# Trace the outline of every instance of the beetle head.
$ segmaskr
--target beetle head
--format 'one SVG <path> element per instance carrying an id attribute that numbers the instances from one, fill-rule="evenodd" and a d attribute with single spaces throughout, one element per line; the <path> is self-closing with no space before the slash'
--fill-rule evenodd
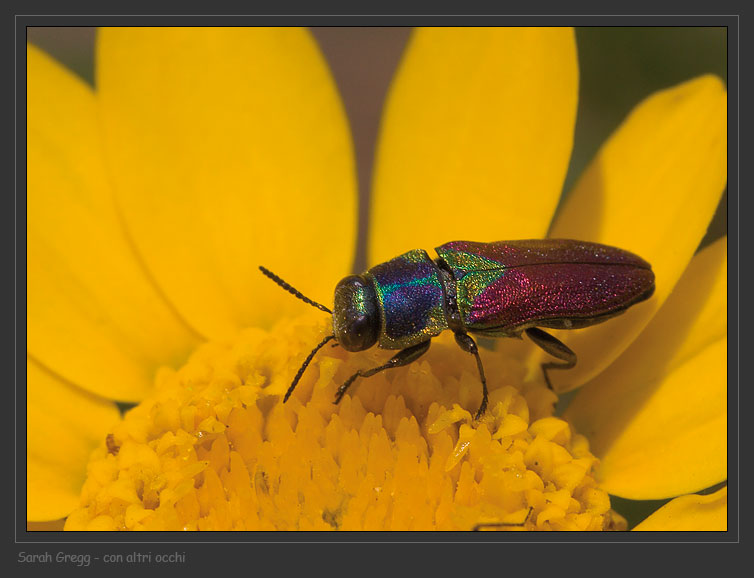
<path id="1" fill-rule="evenodd" d="M 350 275 L 341 280 L 336 286 L 335 293 L 333 319 L 333 327 L 336 340 L 345 350 L 353 352 L 360 351 L 370 348 L 377 342 L 380 329 L 380 320 L 376 295 L 371 281 L 360 275 Z"/>

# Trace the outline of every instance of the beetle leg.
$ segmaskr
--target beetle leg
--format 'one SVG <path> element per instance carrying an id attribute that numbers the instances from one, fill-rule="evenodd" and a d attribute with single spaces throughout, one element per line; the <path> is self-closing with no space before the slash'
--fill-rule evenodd
<path id="1" fill-rule="evenodd" d="M 343 383 L 338 389 L 334 403 L 338 405 L 349 386 L 359 377 L 366 378 L 388 369 L 404 366 L 416 360 L 429 349 L 431 341 L 426 341 L 407 348 L 400 351 L 384 364 L 380 366 L 367 370 L 360 370 Z"/>
<path id="2" fill-rule="evenodd" d="M 525 330 L 530 339 L 547 353 L 561 360 L 563 363 L 555 362 L 548 362 L 541 365 L 546 382 L 549 389 L 553 390 L 547 371 L 550 369 L 569 369 L 575 366 L 577 359 L 576 354 L 562 342 L 556 338 L 538 328 L 529 328 Z"/>
<path id="3" fill-rule="evenodd" d="M 465 351 L 470 353 L 475 356 L 481 381 L 482 382 L 483 392 L 482 402 L 478 411 L 476 414 L 475 419 L 479 419 L 485 411 L 488 403 L 488 393 L 486 380 L 481 360 L 476 343 L 468 334 L 462 333 L 455 333 L 455 338 L 459 346 Z"/>
<path id="4" fill-rule="evenodd" d="M 504 527 L 506 526 L 521 527 L 525 526 L 533 510 L 533 506 L 530 506 L 526 516 L 523 522 L 517 523 L 480 523 L 475 525 L 472 529 L 472 531 L 480 531 L 484 527 Z"/>

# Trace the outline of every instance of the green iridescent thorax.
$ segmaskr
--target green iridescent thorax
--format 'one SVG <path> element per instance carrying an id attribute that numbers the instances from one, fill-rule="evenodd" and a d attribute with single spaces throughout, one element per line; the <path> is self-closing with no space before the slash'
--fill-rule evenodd
<path id="1" fill-rule="evenodd" d="M 424 250 L 416 249 L 370 269 L 363 275 L 373 281 L 381 315 L 381 329 L 379 337 L 379 347 L 387 349 L 403 349 L 430 339 L 448 328 L 444 307 L 444 294 L 440 273 L 436 265 Z"/>

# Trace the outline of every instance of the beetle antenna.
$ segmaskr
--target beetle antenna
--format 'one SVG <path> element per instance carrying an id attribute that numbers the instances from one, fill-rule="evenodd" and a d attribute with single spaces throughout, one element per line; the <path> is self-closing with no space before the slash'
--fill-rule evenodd
<path id="1" fill-rule="evenodd" d="M 289 284 L 266 268 L 262 266 L 259 266 L 260 271 L 266 276 L 287 291 L 299 299 L 327 313 L 332 314 L 332 311 L 326 307 L 308 298 Z"/>
<path id="2" fill-rule="evenodd" d="M 284 397 L 283 402 L 286 402 L 294 390 L 304 373 L 306 369 L 319 349 L 321 349 L 326 343 L 335 338 L 335 335 L 328 335 L 313 349 L 307 357 L 298 371 Z"/>

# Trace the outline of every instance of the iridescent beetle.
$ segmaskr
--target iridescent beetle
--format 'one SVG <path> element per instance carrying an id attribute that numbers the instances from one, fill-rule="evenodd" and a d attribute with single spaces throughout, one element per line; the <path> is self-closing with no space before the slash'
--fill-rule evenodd
<path id="1" fill-rule="evenodd" d="M 426 251 L 417 249 L 375 266 L 360 275 L 348 275 L 335 288 L 334 311 L 309 299 L 264 267 L 259 269 L 279 285 L 300 299 L 333 315 L 333 332 L 315 347 L 302 364 L 284 398 L 288 399 L 318 350 L 333 339 L 349 352 L 363 351 L 373 346 L 400 351 L 381 366 L 356 372 L 339 387 L 334 401 L 338 403 L 356 378 L 369 377 L 387 369 L 404 366 L 416 360 L 429 349 L 431 339 L 445 330 L 453 330 L 458 346 L 475 357 L 483 391 L 477 419 L 485 412 L 488 401 L 487 383 L 477 345 L 469 333 L 486 337 L 520 337 L 524 332 L 537 346 L 560 361 L 542 363 L 545 380 L 551 388 L 547 370 L 573 368 L 577 355 L 563 343 L 540 328 L 575 329 L 597 324 L 622 313 L 633 305 L 649 298 L 654 293 L 654 276 L 650 264 L 628 251 L 596 243 L 559 239 L 489 242 L 450 241 L 436 249 L 439 258 L 432 260 Z"/>

